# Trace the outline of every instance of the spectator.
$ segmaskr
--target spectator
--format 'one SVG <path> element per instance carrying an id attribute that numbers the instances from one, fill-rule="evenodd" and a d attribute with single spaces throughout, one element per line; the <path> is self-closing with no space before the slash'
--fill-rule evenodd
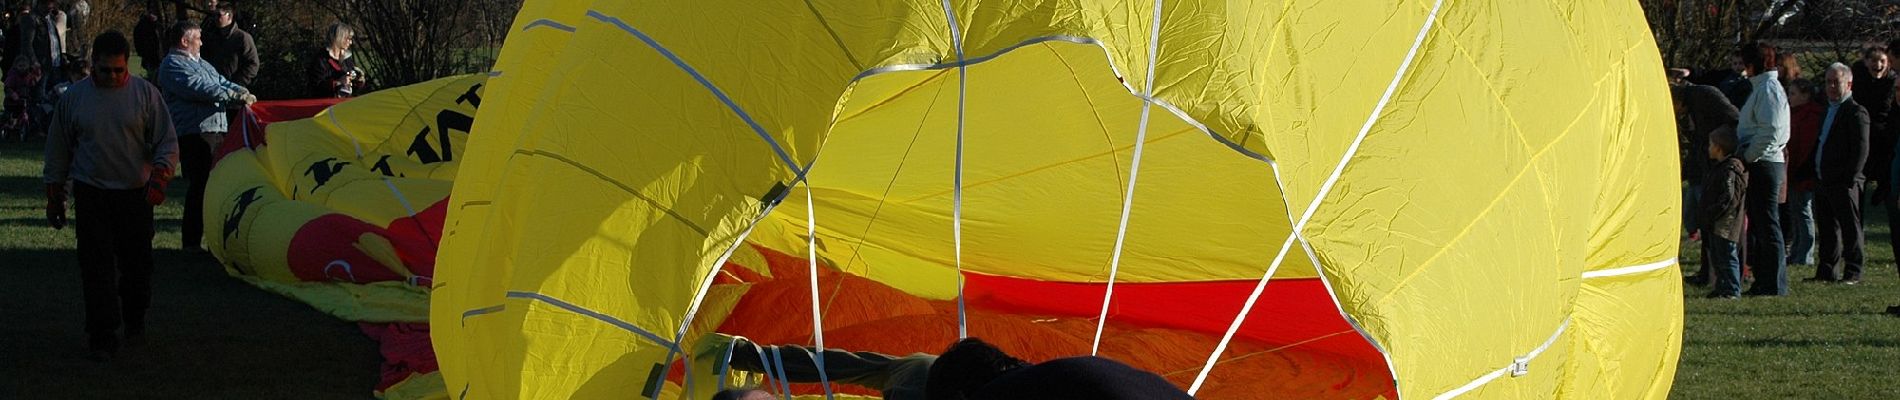
<path id="1" fill-rule="evenodd" d="M 1682 179 L 1688 183 L 1684 193 L 1684 226 L 1686 231 L 1693 231 L 1703 224 L 1697 212 L 1702 189 L 1703 176 L 1712 162 L 1706 155 L 1709 133 L 1720 128 L 1732 133 L 1739 113 L 1736 109 L 1716 87 L 1701 85 L 1688 85 L 1672 89 L 1672 95 L 1679 126 L 1679 146 L 1685 150 L 1680 156 Z M 1689 282 L 1700 285 L 1710 282 L 1708 267 L 1705 262 L 1703 269 L 1694 276 L 1687 278 Z"/>
<path id="2" fill-rule="evenodd" d="M 1753 89 L 1743 65 L 1742 57 L 1737 54 L 1731 55 L 1730 60 L 1733 74 L 1715 85 L 1728 99 L 1730 104 L 1739 105 L 1745 104 Z"/>
<path id="3" fill-rule="evenodd" d="M 1897 142 L 1887 123 L 1892 117 L 1889 99 L 1893 96 L 1893 87 L 1896 82 L 1887 48 L 1879 47 L 1870 47 L 1863 50 L 1861 60 L 1851 67 L 1854 71 L 1852 81 L 1859 84 L 1853 94 L 1855 101 L 1865 109 L 1872 123 L 1869 150 L 1869 165 L 1878 166 L 1865 171 L 1867 178 L 1877 183 L 1874 196 L 1877 202 L 1890 195 L 1889 172 L 1885 167 L 1894 160 L 1893 148 Z"/>
<path id="4" fill-rule="evenodd" d="M 134 27 L 133 38 L 137 54 L 140 59 L 142 68 L 146 71 L 151 79 L 156 80 L 158 71 L 165 54 L 165 45 L 155 3 L 151 3 Z"/>
<path id="5" fill-rule="evenodd" d="M 324 38 L 326 45 L 311 70 L 311 92 L 309 96 L 313 98 L 352 97 L 366 87 L 366 78 L 353 57 L 350 48 L 354 40 L 353 29 L 346 24 L 336 23 L 329 28 Z"/>
<path id="6" fill-rule="evenodd" d="M 257 75 L 259 66 L 258 53 L 251 34 L 239 28 L 234 22 L 234 10 L 228 2 L 215 6 L 213 24 L 204 29 L 205 42 L 203 50 L 203 58 L 211 64 L 219 74 L 234 83 L 248 87 Z"/>
<path id="7" fill-rule="evenodd" d="M 58 10 L 55 0 L 44 0 L 36 13 L 36 33 L 33 37 L 31 52 L 33 52 L 35 60 L 41 63 L 42 67 L 55 70 L 63 65 L 63 46 L 64 37 L 61 31 L 64 19 L 64 13 Z M 49 90 L 50 84 L 41 88 Z"/>
<path id="8" fill-rule="evenodd" d="M 0 36 L 0 70 L 10 70 L 16 67 L 20 51 L 23 47 L 18 44 L 20 15 L 25 9 L 24 7 L 4 8 L 7 17 L 0 23 L 4 23 L 4 29 L 0 29 L 5 34 Z"/>
<path id="9" fill-rule="evenodd" d="M 71 183 L 75 209 L 78 263 L 82 274 L 90 358 L 102 362 L 114 356 L 122 342 L 118 330 L 123 324 L 125 341 L 137 345 L 145 335 L 144 315 L 150 302 L 150 278 L 152 271 L 153 206 L 164 201 L 164 189 L 178 163 L 176 137 L 157 89 L 145 80 L 130 76 L 127 65 L 130 48 L 123 35 L 115 31 L 100 35 L 94 42 L 92 58 L 97 61 L 97 75 L 72 87 L 62 99 L 53 119 L 46 146 L 44 174 L 48 223 L 57 230 L 65 225 L 66 185 Z"/>
<path id="10" fill-rule="evenodd" d="M 1792 52 L 1779 53 L 1776 60 L 1778 67 L 1777 71 L 1780 82 L 1785 89 L 1788 86 L 1795 80 L 1805 78 L 1797 58 L 1797 54 Z"/>
<path id="11" fill-rule="evenodd" d="M 67 13 L 70 32 L 81 32 L 82 40 L 68 45 L 68 53 L 84 54 L 87 49 L 81 48 L 75 48 L 75 46 L 84 46 L 83 33 L 85 30 L 86 23 L 89 18 L 91 9 L 88 0 L 75 0 L 71 5 Z"/>
<path id="12" fill-rule="evenodd" d="M 1703 239 L 1709 267 L 1715 284 L 1713 290 L 1706 297 L 1710 298 L 1731 299 L 1740 297 L 1741 265 L 1738 242 L 1744 237 L 1742 218 L 1749 177 L 1745 164 L 1734 151 L 1737 143 L 1731 131 L 1725 127 L 1711 132 L 1708 140 L 1707 155 L 1715 164 L 1705 177 L 1700 207 L 1704 218 Z"/>
<path id="13" fill-rule="evenodd" d="M 36 17 L 30 8 L 22 7 L 15 11 L 6 51 L 10 60 L 9 68 L 27 62 L 45 66 L 37 56 L 35 43 L 40 42 L 39 36 L 45 35 L 41 19 Z"/>
<path id="14" fill-rule="evenodd" d="M 1778 79 L 1775 47 L 1764 42 L 1743 45 L 1738 52 L 1743 62 L 1744 72 L 1752 86 L 1751 93 L 1741 108 L 1737 128 L 1739 143 L 1738 153 L 1747 165 L 1750 182 L 1745 207 L 1748 223 L 1748 238 L 1744 253 L 1756 279 L 1747 294 L 1761 296 L 1779 296 L 1788 294 L 1785 266 L 1785 245 L 1782 235 L 1779 209 L 1786 175 L 1784 151 L 1790 136 L 1789 108 L 1785 92 Z"/>
<path id="15" fill-rule="evenodd" d="M 43 0 L 42 15 L 49 29 L 49 37 L 54 39 L 49 50 L 56 57 L 64 55 L 70 46 L 67 42 L 68 34 L 68 23 L 67 14 L 58 7 L 57 0 Z"/>
<path id="16" fill-rule="evenodd" d="M 203 193 L 212 163 L 212 154 L 221 144 L 228 127 L 225 112 L 229 105 L 254 103 L 256 99 L 247 89 L 223 78 L 199 54 L 202 42 L 200 26 L 190 21 L 180 21 L 167 32 L 166 42 L 172 47 L 160 67 L 159 84 L 179 135 L 180 149 L 186 174 L 192 185 L 187 197 L 182 224 L 182 248 L 189 251 L 201 250 Z"/>
<path id="17" fill-rule="evenodd" d="M 66 81 L 55 86 L 52 94 L 54 102 L 57 102 L 70 88 L 74 84 L 89 77 L 91 65 L 87 59 L 75 57 L 70 57 L 63 68 L 66 76 Z"/>
<path id="18" fill-rule="evenodd" d="M 1868 132 L 1870 124 L 1867 113 L 1854 99 L 1851 91 L 1853 75 L 1846 65 L 1836 63 L 1828 68 L 1824 87 L 1829 104 L 1820 126 L 1819 139 L 1813 159 L 1813 171 L 1818 181 L 1819 219 L 1820 260 L 1815 276 L 1807 281 L 1838 282 L 1849 284 L 1859 284 L 1864 258 L 1864 237 L 1861 229 L 1859 191 L 1864 179 L 1862 173 L 1867 157 Z M 1843 274 L 1837 276 L 1834 271 L 1837 266 L 1843 267 Z"/>
<path id="19" fill-rule="evenodd" d="M 1806 79 L 1795 79 L 1787 87 L 1791 111 L 1791 134 L 1787 152 L 1789 182 L 1787 186 L 1787 202 L 1782 211 L 1784 234 L 1788 239 L 1787 264 L 1813 265 L 1812 252 L 1815 245 L 1814 209 L 1813 204 L 1816 175 L 1812 158 L 1826 111 L 1830 109 L 1814 99 L 1814 84 Z"/>

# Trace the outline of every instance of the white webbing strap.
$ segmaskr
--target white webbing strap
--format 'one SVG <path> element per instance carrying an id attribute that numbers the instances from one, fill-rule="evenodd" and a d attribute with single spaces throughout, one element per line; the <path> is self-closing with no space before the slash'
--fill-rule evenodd
<path id="1" fill-rule="evenodd" d="M 781 390 L 781 395 L 783 399 L 790 400 L 792 397 L 790 383 L 784 369 L 782 356 L 780 346 L 771 346 L 771 358 L 772 362 L 768 367 L 770 370 L 775 372 L 776 387 Z"/>
<path id="2" fill-rule="evenodd" d="M 1434 400 L 1444 400 L 1454 398 L 1476 389 L 1507 374 L 1514 377 L 1527 375 L 1529 363 L 1553 345 L 1564 333 L 1571 322 L 1571 318 L 1566 317 L 1556 330 L 1539 346 L 1521 357 L 1514 358 L 1511 364 L 1481 376 L 1462 386 L 1434 397 Z"/>
<path id="3" fill-rule="evenodd" d="M 1190 387 L 1188 393 L 1192 396 L 1200 390 L 1212 368 L 1218 363 L 1219 357 L 1223 354 L 1254 305 L 1263 292 L 1270 279 L 1277 271 L 1294 242 L 1295 237 L 1289 236 L 1286 240 L 1261 279 L 1257 283 L 1241 310 L 1228 328 Z"/>
<path id="4" fill-rule="evenodd" d="M 815 208 L 813 204 L 813 194 L 808 179 L 802 183 L 807 193 L 807 220 L 809 277 L 811 296 L 811 309 L 813 324 L 813 335 L 816 349 L 813 356 L 814 364 L 818 371 L 827 399 L 832 399 L 834 395 L 825 369 L 824 356 L 825 348 L 822 324 L 822 316 L 820 302 L 820 292 L 818 282 L 818 269 L 816 252 L 815 213 Z"/>
<path id="5" fill-rule="evenodd" d="M 1253 303 L 1257 301 L 1271 277 L 1276 272 L 1291 244 L 1300 238 L 1299 233 L 1315 213 L 1318 207 L 1338 181 L 1349 161 L 1355 154 L 1393 96 L 1413 62 L 1435 22 L 1445 0 L 1436 0 L 1397 71 L 1393 75 L 1381 97 L 1329 177 L 1322 185 L 1299 219 L 1291 226 L 1286 242 L 1252 293 L 1224 336 L 1188 391 L 1191 396 L 1196 393 L 1245 318 Z"/>
<path id="6" fill-rule="evenodd" d="M 1123 252 L 1129 218 L 1145 145 L 1145 139 L 1153 103 L 1152 96 L 1154 92 L 1155 69 L 1157 64 L 1159 32 L 1162 18 L 1162 0 L 1155 0 L 1148 49 L 1149 58 L 1143 92 L 1140 96 L 1144 99 L 1140 115 L 1127 185 L 1124 195 L 1110 266 L 1097 325 L 1091 347 L 1091 355 L 1098 355 L 1103 331 L 1105 327 Z"/>
<path id="7" fill-rule="evenodd" d="M 941 3 L 946 16 L 951 38 L 958 60 L 957 70 L 959 79 L 955 154 L 953 184 L 953 242 L 957 275 L 958 339 L 968 338 L 967 319 L 964 291 L 964 278 L 962 272 L 961 214 L 963 183 L 965 107 L 967 94 L 967 67 L 963 61 L 964 55 L 956 16 L 949 0 L 942 0 Z"/>

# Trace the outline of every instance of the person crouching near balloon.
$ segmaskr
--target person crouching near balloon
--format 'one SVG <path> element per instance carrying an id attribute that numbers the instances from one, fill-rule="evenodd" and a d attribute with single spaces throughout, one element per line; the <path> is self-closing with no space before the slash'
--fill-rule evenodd
<path id="1" fill-rule="evenodd" d="M 1742 219 L 1744 198 L 1749 178 L 1745 164 L 1735 152 L 1737 139 L 1732 128 L 1724 127 L 1710 132 L 1707 152 L 1714 168 L 1705 172 L 1699 212 L 1702 216 L 1706 259 L 1714 278 L 1714 290 L 1708 294 L 1707 298 L 1737 299 L 1741 292 L 1741 267 L 1737 243 L 1744 235 Z"/>

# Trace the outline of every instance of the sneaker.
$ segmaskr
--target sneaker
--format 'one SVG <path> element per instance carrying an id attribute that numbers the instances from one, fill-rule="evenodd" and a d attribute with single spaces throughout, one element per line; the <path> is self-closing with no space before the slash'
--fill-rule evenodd
<path id="1" fill-rule="evenodd" d="M 1893 305 L 1895 306 L 1890 306 L 1886 309 L 1886 313 L 1893 316 L 1900 317 L 1900 305 Z"/>
<path id="2" fill-rule="evenodd" d="M 1704 296 L 1704 297 L 1708 299 L 1719 299 L 1724 300 L 1733 299 L 1737 299 L 1741 296 L 1734 294 L 1710 293 Z"/>

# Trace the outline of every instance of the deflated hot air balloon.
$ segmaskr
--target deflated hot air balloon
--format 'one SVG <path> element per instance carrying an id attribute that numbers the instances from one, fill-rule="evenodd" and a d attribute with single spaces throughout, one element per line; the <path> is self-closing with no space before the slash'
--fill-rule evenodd
<path id="1" fill-rule="evenodd" d="M 517 18 L 466 144 L 461 143 L 431 288 L 430 322 L 448 393 L 458 398 L 703 398 L 727 382 L 690 382 L 692 340 L 713 331 L 752 336 L 758 342 L 899 353 L 940 351 L 958 336 L 982 337 L 1030 361 L 1095 354 L 1153 372 L 1201 398 L 1547 397 L 1662 398 L 1674 374 L 1682 321 L 1676 255 L 1677 209 L 1672 126 L 1657 52 L 1636 2 L 1585 3 L 1417 1 L 813 1 L 801 2 L 642 2 L 528 1 Z M 872 393 L 836 384 L 783 387 L 797 394 Z M 323 159 L 306 157 L 290 164 L 300 170 Z"/>
<path id="2" fill-rule="evenodd" d="M 379 339 L 386 362 L 377 393 L 392 398 L 415 398 L 443 391 L 428 345 L 428 292 L 456 161 L 454 151 L 465 144 L 487 76 L 478 75 L 447 78 L 379 92 L 338 104 L 336 100 L 301 100 L 261 103 L 250 108 L 256 117 L 239 121 L 210 177 L 206 205 L 207 245 L 232 275 L 271 291 L 295 298 L 346 320 L 362 322 L 366 334 Z"/>

